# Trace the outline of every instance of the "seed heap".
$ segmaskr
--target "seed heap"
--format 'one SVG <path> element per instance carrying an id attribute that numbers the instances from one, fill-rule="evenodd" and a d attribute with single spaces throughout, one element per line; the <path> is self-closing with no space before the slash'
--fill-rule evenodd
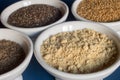
<path id="1" fill-rule="evenodd" d="M 45 40 L 41 46 L 41 51 L 43 59 L 51 66 L 57 69 L 65 72 L 78 74 L 81 73 L 89 73 L 98 71 L 104 69 L 108 67 L 116 61 L 117 53 L 117 49 L 116 45 L 112 39 L 109 39 L 107 35 L 100 33 L 90 29 L 84 29 L 82 30 L 78 30 L 70 32 L 63 32 L 53 35 Z"/>
<path id="2" fill-rule="evenodd" d="M 23 61 L 25 57 L 25 53 L 21 46 L 18 44 L 12 41 L 6 40 L 0 40 L 0 74 L 2 74 L 9 71 L 13 69 L 17 66 Z"/>
<path id="3" fill-rule="evenodd" d="M 32 5 L 25 7 L 21 8 L 17 10 L 10 15 L 8 19 L 8 23 L 14 26 L 19 27 L 29 28 L 38 27 L 45 26 L 50 24 L 58 20 L 62 17 L 62 14 L 60 10 L 59 9 L 52 6 L 47 5 L 43 4 L 34 4 L 36 5 Z"/>
<path id="4" fill-rule="evenodd" d="M 120 19 L 120 0 L 84 0 L 80 2 L 77 8 L 77 14 L 82 17 L 86 18 L 86 19 L 98 22 L 108 22 L 119 21 Z"/>

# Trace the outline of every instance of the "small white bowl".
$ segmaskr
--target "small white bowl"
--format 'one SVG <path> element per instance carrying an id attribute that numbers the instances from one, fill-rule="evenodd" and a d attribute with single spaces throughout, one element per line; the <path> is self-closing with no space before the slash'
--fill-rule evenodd
<path id="1" fill-rule="evenodd" d="M 78 15 L 76 11 L 79 4 L 82 0 L 75 0 L 73 4 L 72 3 L 72 8 L 71 9 L 72 13 L 77 20 L 80 20 L 89 22 L 93 22 L 95 21 L 88 20 Z M 120 31 L 120 26 L 119 28 L 120 22 L 120 21 L 115 21 L 117 22 L 109 22 L 105 23 L 101 22 L 96 22 L 99 23 L 111 28 L 116 31 Z"/>
<path id="2" fill-rule="evenodd" d="M 120 38 L 116 32 L 115 32 L 111 29 L 102 25 L 94 23 L 87 22 L 73 21 L 69 21 L 71 22 L 67 22 L 57 25 L 56 25 L 53 27 L 49 28 L 40 34 L 37 39 L 35 43 L 34 52 L 36 58 L 40 65 L 45 69 L 52 75 L 56 77 L 57 80 L 101 80 L 106 77 L 108 76 L 118 68 L 120 64 L 120 54 L 119 57 L 115 63 L 106 69 L 96 72 L 87 74 L 74 74 L 63 72 L 60 71 L 48 65 L 43 59 L 41 55 L 40 48 L 40 47 L 45 39 L 46 39 L 50 36 L 58 33 L 61 32 L 71 31 L 85 28 L 89 28 L 99 32 L 107 34 L 107 35 L 113 39 L 114 39 L 119 50 L 119 55 L 120 53 L 120 43 L 119 45 Z"/>
<path id="3" fill-rule="evenodd" d="M 5 27 L 9 27 L 8 28 L 16 30 L 24 33 L 30 36 L 33 36 L 43 30 L 49 27 L 59 23 L 63 22 L 67 19 L 69 11 L 68 6 L 63 2 L 59 0 L 23 0 L 25 1 L 20 1 L 13 4 L 7 7 L 1 14 L 1 21 Z M 8 18 L 10 15 L 12 13 L 20 8 L 31 5 L 33 5 L 34 4 L 46 4 L 56 7 L 60 9 L 63 15 L 59 20 L 51 24 L 45 26 L 41 26 L 36 28 L 22 28 L 14 26 L 11 25 L 7 23 Z"/>
<path id="4" fill-rule="evenodd" d="M 5 73 L 0 75 L 0 80 L 23 80 L 22 75 L 21 75 L 23 72 L 27 67 L 32 57 L 33 53 L 33 46 L 32 42 L 30 38 L 24 34 L 13 30 L 7 29 L 0 29 L 0 40 L 4 39 L 13 41 L 21 45 L 23 48 L 26 54 L 26 56 L 22 63 L 15 68 Z"/>

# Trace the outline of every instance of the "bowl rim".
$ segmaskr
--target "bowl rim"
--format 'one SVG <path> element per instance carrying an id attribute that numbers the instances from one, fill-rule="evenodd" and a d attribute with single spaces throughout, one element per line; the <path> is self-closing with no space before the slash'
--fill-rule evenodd
<path id="1" fill-rule="evenodd" d="M 34 0 L 21 0 L 23 1 L 19 1 L 12 4 L 5 8 L 2 12 L 0 16 L 2 24 L 6 27 L 10 28 L 11 29 L 24 31 L 27 30 L 28 31 L 29 30 L 33 31 L 34 30 L 39 30 L 47 28 L 56 24 L 62 20 L 64 20 L 64 18 L 67 18 L 69 13 L 69 9 L 66 3 L 60 0 L 56 0 L 55 2 L 58 2 L 60 4 L 65 5 L 63 6 L 66 10 L 62 17 L 58 20 L 52 23 L 45 26 L 42 26 L 30 28 L 26 28 L 18 27 L 8 24 L 7 21 L 3 20 L 3 16 L 4 18 L 3 14 L 5 14 L 5 11 L 8 10 L 9 7 L 13 6 L 17 6 L 17 4 L 24 4 L 21 2 L 31 2 Z M 36 3 L 34 3 L 28 4 L 30 5 L 37 4 L 38 1 L 40 2 L 40 0 L 35 0 L 34 2 Z M 19 8 L 25 7 L 23 6 Z M 46 2 L 47 4 L 47 1 Z M 12 13 L 11 12 L 11 14 L 12 14 Z M 8 19 L 7 18 L 7 20 L 8 20 Z"/>
<path id="2" fill-rule="evenodd" d="M 14 30 L 8 29 L 7 29 L 3 28 L 5 29 L 0 29 L 0 31 L 6 31 L 7 32 L 8 31 L 19 34 L 23 37 L 27 39 L 29 41 L 29 45 L 30 44 L 28 53 L 25 58 L 21 63 L 22 64 L 20 64 L 16 67 L 9 71 L 0 75 L 0 80 L 8 77 L 8 78 L 12 76 L 13 75 L 14 75 L 18 72 L 19 73 L 19 71 L 23 70 L 23 72 L 25 68 L 26 70 L 25 66 L 26 67 L 25 65 L 29 63 L 32 57 L 33 53 L 33 44 L 31 39 L 26 35 L 20 32 Z M 8 33 L 8 35 L 9 35 L 9 34 Z M 9 39 L 8 38 L 8 40 L 9 40 Z M 19 75 L 20 75 L 21 74 L 19 74 Z"/>
<path id="3" fill-rule="evenodd" d="M 89 20 L 85 18 L 78 15 L 76 11 L 77 8 L 79 4 L 82 0 L 75 0 L 72 5 L 71 10 L 73 15 L 77 20 L 81 20 L 89 22 L 94 22 L 96 21 Z M 99 23 L 109 25 L 113 25 L 120 24 L 120 19 L 119 21 L 107 22 L 96 22 Z M 77 6 L 76 4 L 77 2 Z"/>
<path id="4" fill-rule="evenodd" d="M 39 43 L 38 45 L 41 35 L 47 33 L 45 32 L 50 31 L 48 30 L 58 26 L 66 24 L 71 24 L 80 23 L 78 24 L 83 23 L 91 23 L 89 24 L 93 23 L 92 24 L 100 25 L 108 29 L 112 32 L 113 32 L 114 36 L 115 34 L 120 40 L 120 36 L 113 30 L 112 29 L 105 26 L 101 24 L 98 24 L 94 22 L 90 22 L 78 21 L 68 21 L 70 22 L 65 22 L 61 24 L 59 24 L 47 29 L 38 36 L 35 42 L 34 49 L 34 54 L 37 60 L 41 66 L 49 72 L 53 74 L 58 75 L 63 77 L 67 77 L 76 79 L 80 79 L 81 76 L 82 78 L 83 79 L 94 78 L 95 76 L 98 77 L 108 74 L 113 70 L 113 71 L 117 69 L 119 67 L 120 61 L 120 60 L 117 60 L 113 65 L 109 66 L 109 68 L 104 69 L 97 72 L 90 73 L 86 74 L 75 74 L 63 72 L 56 69 L 50 66 L 43 60 L 41 56 L 37 56 L 41 54 L 37 52 L 40 52 L 37 50 Z"/>

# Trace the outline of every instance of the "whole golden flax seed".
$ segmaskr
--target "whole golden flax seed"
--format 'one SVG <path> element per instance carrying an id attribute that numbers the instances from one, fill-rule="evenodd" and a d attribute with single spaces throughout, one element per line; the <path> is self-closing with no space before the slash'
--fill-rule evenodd
<path id="1" fill-rule="evenodd" d="M 120 0 L 82 0 L 79 4 L 77 8 L 77 14 L 82 17 L 86 18 L 86 19 L 98 22 L 110 22 L 119 21 L 120 19 Z"/>
<path id="2" fill-rule="evenodd" d="M 115 62 L 117 55 L 117 48 L 115 42 L 106 35 L 95 31 L 90 29 L 84 29 L 82 30 L 78 30 L 70 32 L 63 32 L 53 35 L 45 40 L 41 46 L 41 51 L 43 59 L 51 66 L 57 69 L 65 72 L 78 74 L 81 73 L 89 73 L 98 71 L 104 69 L 108 67 Z"/>

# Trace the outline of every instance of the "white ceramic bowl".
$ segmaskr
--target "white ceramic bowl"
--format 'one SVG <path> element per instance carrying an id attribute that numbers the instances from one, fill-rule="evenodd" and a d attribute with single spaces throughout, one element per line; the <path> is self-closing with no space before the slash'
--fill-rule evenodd
<path id="1" fill-rule="evenodd" d="M 59 0 L 23 0 L 25 1 L 20 1 L 13 4 L 7 7 L 1 14 L 1 21 L 5 27 L 9 27 L 8 28 L 16 30 L 24 33 L 30 36 L 32 36 L 49 27 L 59 23 L 63 22 L 67 19 L 69 11 L 68 6 L 63 2 Z M 20 8 L 31 5 L 33 5 L 34 4 L 46 4 L 56 7 L 60 9 L 63 15 L 62 18 L 61 18 L 57 21 L 53 23 L 46 26 L 42 26 L 35 28 L 22 28 L 14 26 L 11 25 L 7 23 L 8 18 L 10 15 L 12 13 Z"/>
<path id="2" fill-rule="evenodd" d="M 39 35 L 35 43 L 34 51 L 35 55 L 35 56 L 40 65 L 49 72 L 49 73 L 57 78 L 57 80 L 101 80 L 106 77 L 108 76 L 119 67 L 120 63 L 120 54 L 119 57 L 115 63 L 111 66 L 106 69 L 96 72 L 87 74 L 74 74 L 62 72 L 54 68 L 49 66 L 43 59 L 41 55 L 40 48 L 40 47 L 45 39 L 46 39 L 50 36 L 58 33 L 61 32 L 71 31 L 85 28 L 89 28 L 99 32 L 107 34 L 109 37 L 113 38 L 116 43 L 119 50 L 119 55 L 120 53 L 120 43 L 119 45 L 120 38 L 117 34 L 116 32 L 115 32 L 111 29 L 102 25 L 94 23 L 86 22 L 74 21 L 70 21 L 72 22 L 67 22 L 57 25 L 46 30 Z"/>
<path id="3" fill-rule="evenodd" d="M 71 9 L 72 13 L 77 20 L 80 20 L 90 22 L 94 22 L 90 20 L 88 20 L 78 15 L 76 11 L 79 4 L 82 0 L 75 0 L 73 4 L 72 3 L 72 8 Z M 116 31 L 120 31 L 120 26 L 119 28 L 120 22 L 120 21 L 115 21 L 117 22 L 109 22 L 105 23 L 101 22 L 96 22 L 102 24 L 111 28 Z"/>
<path id="4" fill-rule="evenodd" d="M 0 40 L 4 39 L 9 40 L 16 42 L 22 46 L 26 54 L 26 56 L 23 62 L 15 68 L 10 71 L 5 73 L 1 75 L 0 76 L 0 80 L 23 80 L 22 77 L 22 75 L 21 75 L 23 72 L 27 67 L 32 57 L 33 53 L 33 45 L 31 39 L 27 36 L 22 33 L 12 30 L 8 29 L 0 29 Z"/>

